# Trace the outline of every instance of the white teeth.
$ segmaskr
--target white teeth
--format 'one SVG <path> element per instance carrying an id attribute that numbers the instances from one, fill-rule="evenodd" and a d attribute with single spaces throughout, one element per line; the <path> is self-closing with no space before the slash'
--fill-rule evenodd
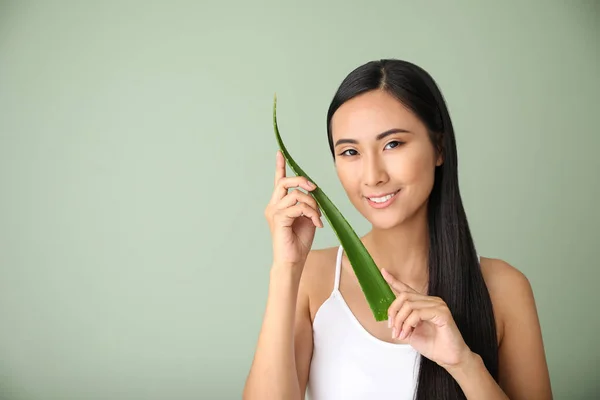
<path id="1" fill-rule="evenodd" d="M 369 198 L 369 200 L 370 200 L 377 203 L 382 203 L 392 198 L 396 193 L 394 193 L 383 197 L 377 198 Z"/>

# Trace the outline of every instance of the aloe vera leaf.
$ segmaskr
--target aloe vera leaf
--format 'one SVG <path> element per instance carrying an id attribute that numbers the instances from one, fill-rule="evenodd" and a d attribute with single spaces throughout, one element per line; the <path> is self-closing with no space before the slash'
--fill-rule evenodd
<path id="1" fill-rule="evenodd" d="M 376 321 L 382 321 L 387 320 L 387 310 L 396 297 L 369 253 L 355 232 L 345 218 L 316 182 L 309 177 L 295 162 L 287 150 L 281 138 L 278 127 L 276 113 L 277 98 L 275 93 L 273 109 L 273 121 L 276 139 L 287 163 L 295 174 L 306 178 L 315 184 L 317 188 L 309 192 L 315 199 L 337 236 L 349 260 Z"/>

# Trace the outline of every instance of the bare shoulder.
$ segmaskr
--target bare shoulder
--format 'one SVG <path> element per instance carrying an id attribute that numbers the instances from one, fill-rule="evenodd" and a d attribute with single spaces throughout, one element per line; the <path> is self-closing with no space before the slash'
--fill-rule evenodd
<path id="1" fill-rule="evenodd" d="M 531 283 L 524 273 L 517 268 L 506 261 L 498 258 L 491 258 L 481 257 L 481 270 L 491 298 L 499 327 L 499 339 L 501 340 L 507 324 L 514 317 L 514 313 L 523 307 L 534 303 Z"/>
<path id="2" fill-rule="evenodd" d="M 309 304 L 311 319 L 312 322 L 317 311 L 322 304 L 330 295 L 334 284 L 336 256 L 337 256 L 338 247 L 326 247 L 328 248 L 313 249 L 309 252 L 302 275 L 302 279 L 305 292 L 309 299 Z"/>
<path id="3" fill-rule="evenodd" d="M 489 290 L 492 291 L 499 291 L 508 294 L 504 291 L 510 291 L 522 289 L 530 286 L 529 281 L 525 274 L 515 267 L 502 259 L 481 257 L 481 270 Z"/>
<path id="4" fill-rule="evenodd" d="M 481 264 L 482 273 L 490 294 L 499 327 L 499 384 L 510 399 L 552 399 L 552 393 L 541 328 L 531 283 L 524 273 L 504 260 L 481 257 Z"/>

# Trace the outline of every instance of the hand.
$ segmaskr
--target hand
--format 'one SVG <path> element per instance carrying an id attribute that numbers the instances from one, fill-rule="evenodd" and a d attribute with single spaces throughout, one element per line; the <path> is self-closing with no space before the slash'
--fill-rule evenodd
<path id="1" fill-rule="evenodd" d="M 269 222 L 273 243 L 273 261 L 274 265 L 297 266 L 303 267 L 313 242 L 316 227 L 323 227 L 320 211 L 315 199 L 310 195 L 299 190 L 293 190 L 288 193 L 289 188 L 303 188 L 310 192 L 316 188 L 304 177 L 286 177 L 286 170 L 285 161 L 281 151 L 277 151 L 276 163 L 275 186 L 271 200 L 265 210 L 265 216 Z"/>
<path id="2" fill-rule="evenodd" d="M 388 309 L 388 325 L 393 328 L 392 337 L 401 340 L 408 340 L 409 344 L 421 354 L 444 368 L 449 369 L 467 361 L 473 354 L 465 342 L 455 322 L 447 305 L 441 298 L 422 294 L 395 278 L 386 270 L 382 269 L 383 278 L 390 284 L 397 297 Z"/>

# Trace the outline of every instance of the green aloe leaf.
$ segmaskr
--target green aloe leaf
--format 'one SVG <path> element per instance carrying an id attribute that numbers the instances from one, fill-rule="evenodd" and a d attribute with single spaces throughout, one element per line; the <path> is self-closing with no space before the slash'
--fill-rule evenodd
<path id="1" fill-rule="evenodd" d="M 287 163 L 295 174 L 306 178 L 317 185 L 316 189 L 310 192 L 315 199 L 333 229 L 346 253 L 368 303 L 376 320 L 381 321 L 387 320 L 387 310 L 396 297 L 382 275 L 379 269 L 358 236 L 341 213 L 316 182 L 309 177 L 295 162 L 287 150 L 281 138 L 277 123 L 276 111 L 277 99 L 275 94 L 273 109 L 273 123 L 277 141 Z"/>

